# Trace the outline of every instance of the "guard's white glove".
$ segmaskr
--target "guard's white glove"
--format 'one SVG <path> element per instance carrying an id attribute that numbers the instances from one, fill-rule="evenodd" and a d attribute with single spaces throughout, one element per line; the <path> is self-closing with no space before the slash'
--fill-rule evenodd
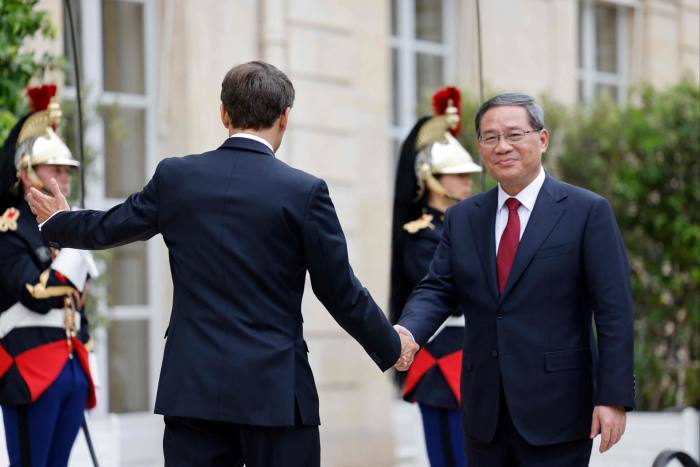
<path id="1" fill-rule="evenodd" d="M 52 263 L 51 268 L 60 273 L 70 280 L 73 285 L 81 292 L 82 292 L 89 277 L 97 277 L 99 273 L 91 253 L 89 251 L 66 248 L 62 248 L 57 256 Z"/>

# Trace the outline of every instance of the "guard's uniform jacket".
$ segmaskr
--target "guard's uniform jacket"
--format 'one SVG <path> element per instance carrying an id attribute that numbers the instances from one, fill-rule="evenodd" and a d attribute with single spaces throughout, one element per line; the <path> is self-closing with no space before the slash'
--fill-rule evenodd
<path id="1" fill-rule="evenodd" d="M 0 403 L 4 406 L 19 406 L 34 402 L 44 393 L 59 375 L 69 358 L 76 358 L 87 376 L 89 387 L 87 408 L 95 407 L 95 390 L 92 382 L 85 345 L 89 339 L 87 322 L 82 309 L 75 309 L 76 297 L 83 292 L 88 275 L 86 261 L 76 256 L 86 254 L 75 250 L 62 250 L 53 255 L 51 249 L 44 244 L 37 223 L 26 202 L 22 200 L 17 207 L 7 208 L 0 216 Z"/>
<path id="2" fill-rule="evenodd" d="M 417 402 L 438 408 L 449 409 L 458 409 L 460 399 L 460 381 L 462 354 L 462 341 L 464 333 L 464 318 L 461 307 L 457 307 L 444 326 L 439 330 L 428 344 L 420 350 L 408 372 L 403 391 L 403 398 L 410 402 Z M 428 271 L 429 266 L 442 234 L 444 218 L 443 213 L 427 207 L 421 217 L 404 225 L 406 238 L 403 265 L 405 276 L 412 290 Z"/>

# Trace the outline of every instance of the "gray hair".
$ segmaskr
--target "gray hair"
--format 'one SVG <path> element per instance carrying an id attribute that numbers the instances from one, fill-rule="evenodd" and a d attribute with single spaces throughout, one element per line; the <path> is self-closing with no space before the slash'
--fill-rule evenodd
<path id="1" fill-rule="evenodd" d="M 502 106 L 519 106 L 524 108 L 527 112 L 529 122 L 534 130 L 540 130 L 544 128 L 544 112 L 541 106 L 537 104 L 534 98 L 526 94 L 520 93 L 505 93 L 493 97 L 482 104 L 475 116 L 475 128 L 477 136 L 481 137 L 480 126 L 481 120 L 486 112 L 493 107 Z"/>

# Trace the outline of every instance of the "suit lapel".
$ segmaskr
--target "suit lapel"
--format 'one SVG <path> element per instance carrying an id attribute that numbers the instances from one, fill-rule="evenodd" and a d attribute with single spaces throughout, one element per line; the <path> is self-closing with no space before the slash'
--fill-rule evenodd
<path id="1" fill-rule="evenodd" d="M 533 258 L 535 254 L 557 224 L 566 209 L 557 203 L 567 197 L 560 184 L 548 175 L 539 193 L 518 248 L 501 300 L 507 296 L 510 291 L 517 282 Z"/>
<path id="2" fill-rule="evenodd" d="M 476 244 L 481 263 L 487 278 L 489 289 L 496 301 L 498 298 L 496 271 L 495 232 L 495 220 L 498 196 L 497 189 L 493 189 L 488 192 L 475 204 L 479 209 L 475 210 L 475 215 L 469 217 L 473 237 Z"/>

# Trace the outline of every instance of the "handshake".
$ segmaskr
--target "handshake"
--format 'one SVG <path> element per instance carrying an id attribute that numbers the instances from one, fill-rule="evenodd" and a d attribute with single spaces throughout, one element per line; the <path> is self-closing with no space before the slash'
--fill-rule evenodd
<path id="1" fill-rule="evenodd" d="M 394 325 L 394 328 L 399 335 L 401 343 L 401 354 L 397 362 L 395 363 L 394 368 L 398 371 L 407 371 L 410 367 L 416 354 L 420 347 L 415 341 L 411 333 L 405 328 L 399 325 Z"/>

